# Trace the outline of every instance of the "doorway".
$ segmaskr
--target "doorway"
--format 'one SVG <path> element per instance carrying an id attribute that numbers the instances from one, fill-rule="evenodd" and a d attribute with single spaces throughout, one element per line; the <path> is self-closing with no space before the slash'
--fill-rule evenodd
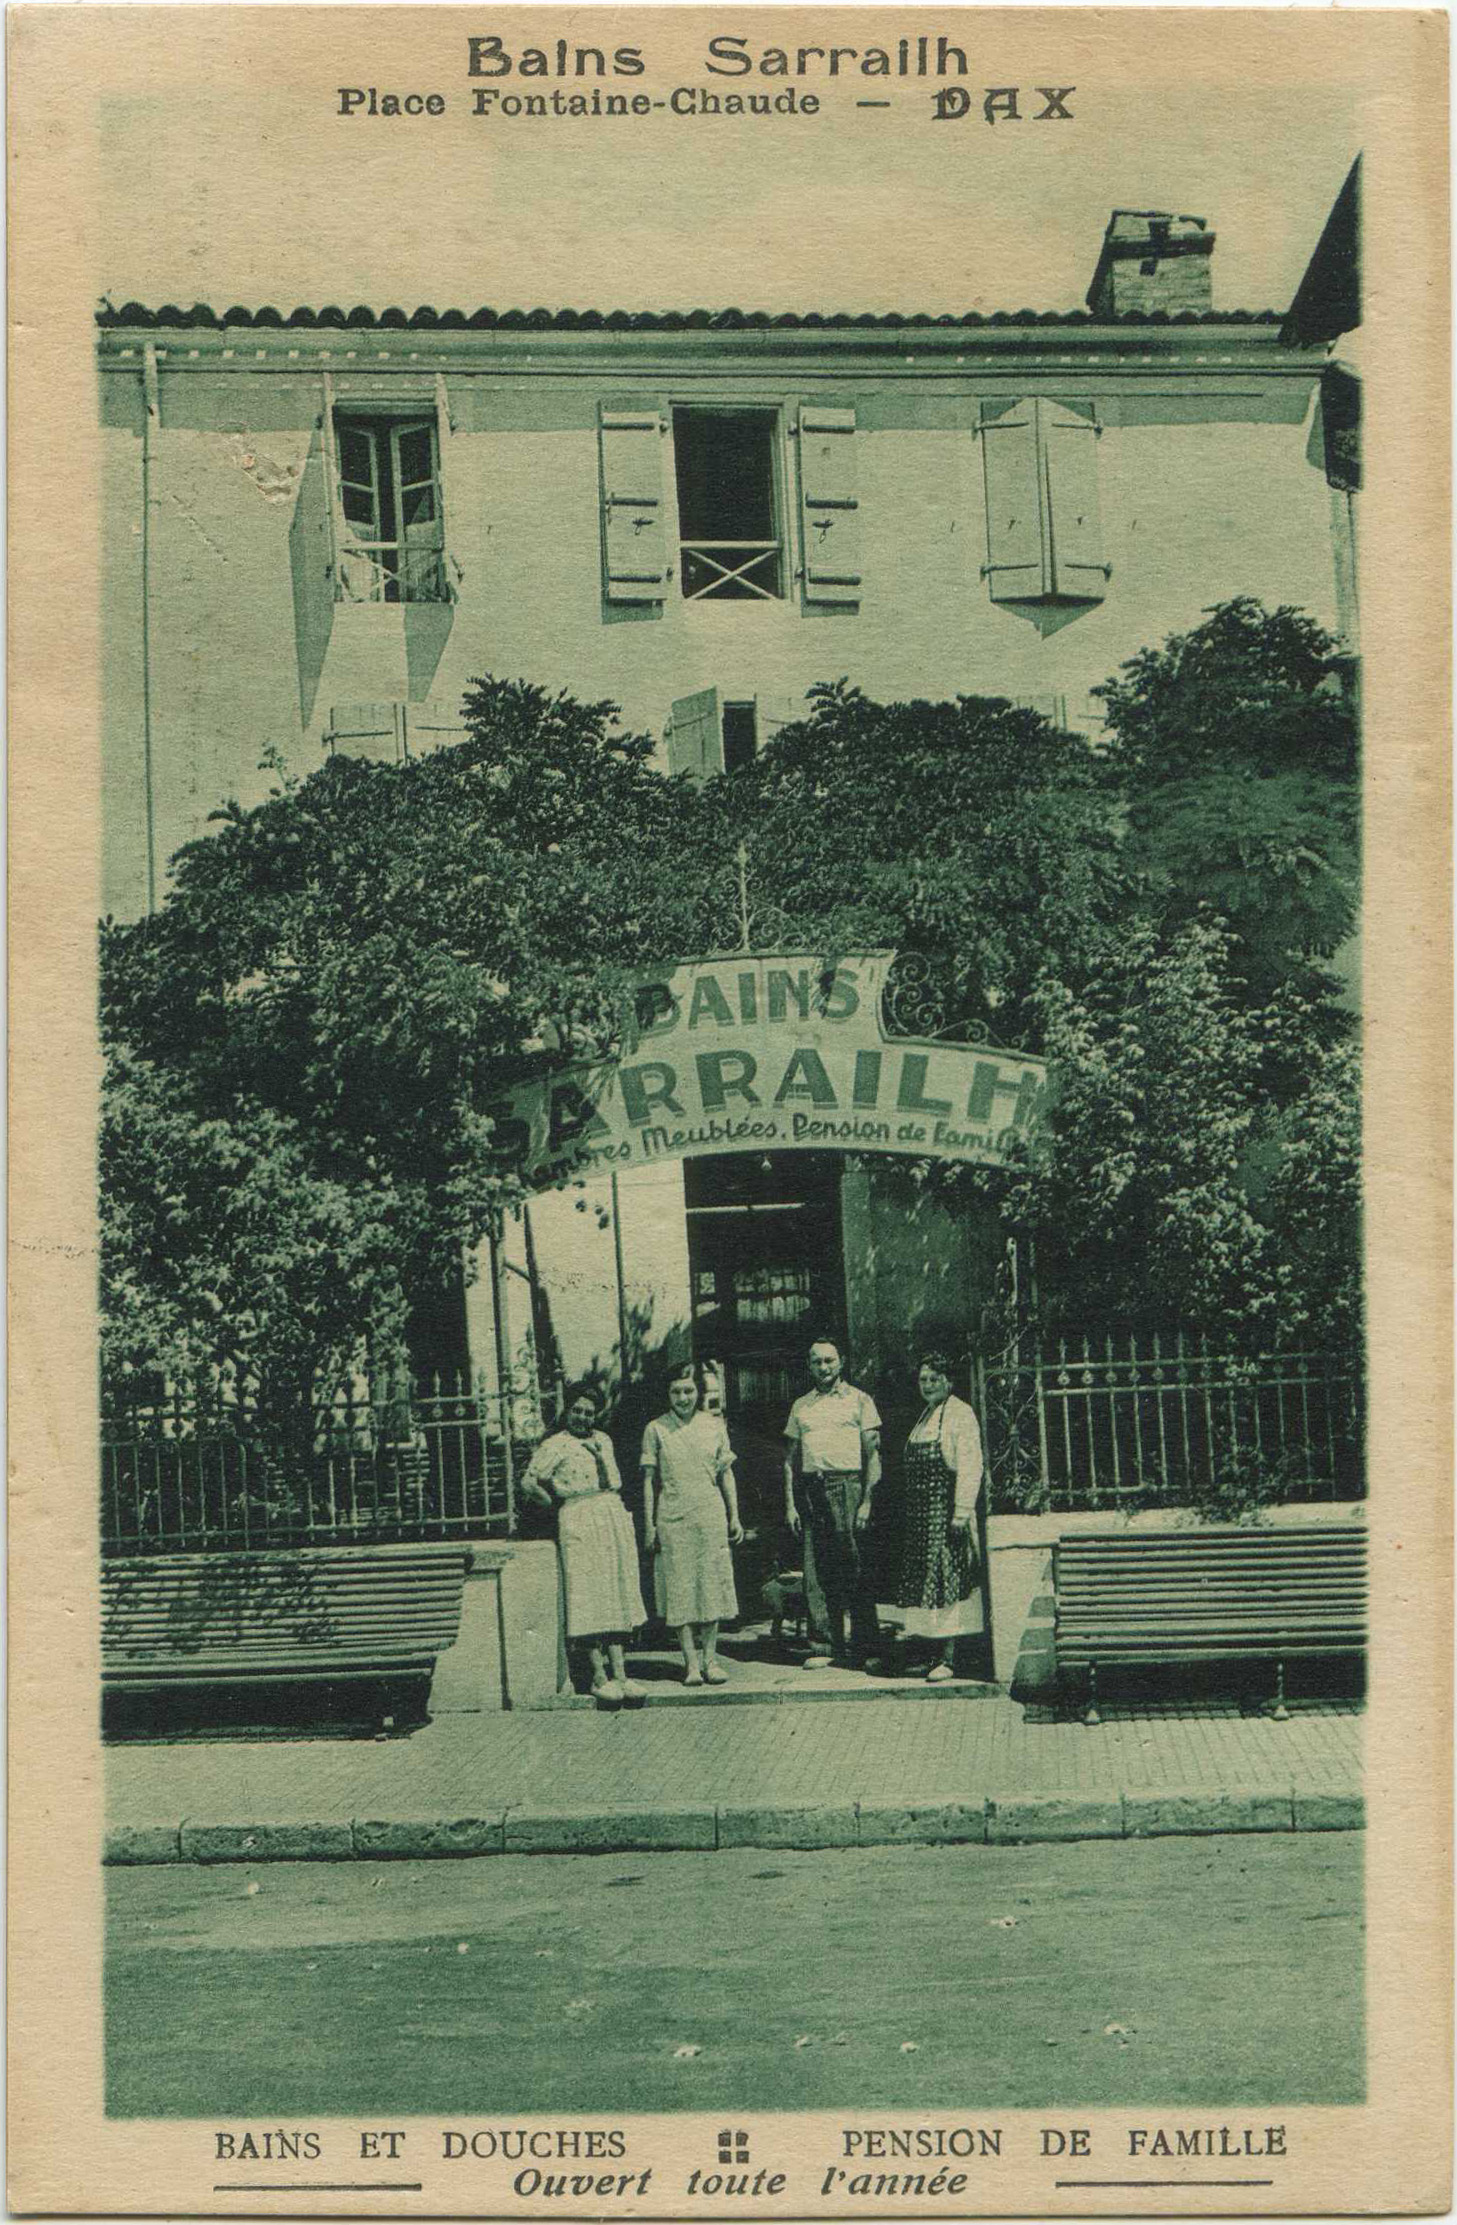
<path id="1" fill-rule="evenodd" d="M 694 1357 L 721 1370 L 725 1415 L 736 1454 L 742 1520 L 772 1547 L 782 1532 L 784 1428 L 791 1402 L 807 1387 L 805 1352 L 815 1336 L 831 1337 L 844 1349 L 846 1308 L 840 1201 L 841 1160 L 837 1154 L 795 1153 L 753 1158 L 727 1156 L 687 1161 L 684 1166 Z"/>

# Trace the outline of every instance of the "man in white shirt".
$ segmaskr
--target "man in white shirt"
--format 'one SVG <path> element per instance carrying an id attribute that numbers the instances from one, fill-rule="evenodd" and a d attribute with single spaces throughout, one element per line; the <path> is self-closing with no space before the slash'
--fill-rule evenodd
<path id="1" fill-rule="evenodd" d="M 880 1477 L 880 1417 L 871 1397 L 843 1379 L 841 1354 L 832 1339 L 818 1339 L 810 1348 L 808 1362 L 813 1388 L 794 1402 L 786 1424 L 785 1519 L 796 1538 L 807 1529 L 825 1601 L 833 1662 L 862 1668 L 878 1646 L 875 1603 L 861 1551 Z M 823 1665 L 824 1656 L 812 1654 L 806 1667 Z"/>

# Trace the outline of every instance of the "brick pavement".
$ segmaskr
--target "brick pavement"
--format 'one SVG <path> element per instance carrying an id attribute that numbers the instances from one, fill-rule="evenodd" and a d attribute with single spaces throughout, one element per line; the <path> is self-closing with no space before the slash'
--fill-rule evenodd
<path id="1" fill-rule="evenodd" d="M 350 1853 L 359 1818 L 447 1835 L 435 1852 L 530 1844 L 533 1817 L 578 1818 L 591 1845 L 643 1843 L 644 1817 L 682 1817 L 680 1844 L 795 1843 L 785 1832 L 808 1832 L 799 1843 L 841 1843 L 898 1819 L 896 1836 L 1079 1836 L 1111 1830 L 1323 1827 L 1360 1822 L 1362 1720 L 1358 1710 L 1335 1702 L 1298 1709 L 1283 1723 L 1220 1706 L 1124 1712 L 1098 1725 L 1041 1720 L 1008 1698 L 795 1705 L 552 1711 L 440 1719 L 409 1737 L 382 1742 L 312 1737 L 114 1745 L 107 1753 L 107 1843 L 111 1859 L 178 1859 L 189 1846 L 252 1856 L 268 1851 L 256 1835 L 271 1825 L 291 1829 L 274 1851 Z M 637 1816 L 628 1837 L 613 1839 L 612 1814 Z M 395 1852 L 432 1851 L 404 1836 Z M 815 1824 L 813 1810 L 841 1819 Z"/>

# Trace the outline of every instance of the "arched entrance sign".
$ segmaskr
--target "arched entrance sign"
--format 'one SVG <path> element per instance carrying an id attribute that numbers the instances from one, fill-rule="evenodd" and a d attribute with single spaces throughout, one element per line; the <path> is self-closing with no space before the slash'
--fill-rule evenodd
<path id="1" fill-rule="evenodd" d="M 1006 1164 L 1012 1143 L 1030 1134 L 1047 1105 L 1046 1061 L 982 1044 L 906 1039 L 886 1033 L 883 1001 L 895 953 L 871 950 L 827 959 L 797 951 L 690 960 L 640 985 L 623 1049 L 613 1060 L 545 1073 L 520 1083 L 493 1107 L 498 1145 L 533 1188 L 545 1188 L 593 1172 L 619 1172 L 669 1159 L 794 1151 L 878 1153 L 989 1165 Z"/>

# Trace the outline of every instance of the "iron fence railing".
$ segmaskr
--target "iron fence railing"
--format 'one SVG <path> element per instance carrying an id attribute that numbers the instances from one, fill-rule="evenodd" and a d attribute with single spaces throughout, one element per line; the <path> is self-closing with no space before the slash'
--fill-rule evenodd
<path id="1" fill-rule="evenodd" d="M 394 542 L 351 542 L 340 548 L 336 579 L 336 600 L 347 602 L 448 602 L 453 600 L 448 558 L 443 550 Z"/>
<path id="2" fill-rule="evenodd" d="M 781 545 L 778 539 L 725 541 L 681 541 L 682 588 L 685 599 L 778 599 L 781 594 Z"/>
<path id="3" fill-rule="evenodd" d="M 1252 1356 L 1218 1348 L 1206 1335 L 1178 1330 L 1071 1335 L 1022 1341 L 1014 1351 L 978 1362 L 977 1383 L 987 1437 L 990 1505 L 994 1511 L 1186 1504 L 1215 1509 L 1224 1498 L 1231 1508 L 1267 1501 L 1342 1500 L 1364 1497 L 1364 1399 L 1361 1367 L 1355 1354 L 1280 1352 Z"/>
<path id="4" fill-rule="evenodd" d="M 306 1421 L 283 1437 L 250 1394 L 175 1395 L 102 1413 L 102 1550 L 120 1554 L 231 1550 L 509 1534 L 516 1526 L 516 1486 L 541 1427 L 518 1393 L 502 1394 L 468 1378 L 434 1379 L 426 1388 L 353 1385 L 313 1408 Z"/>

